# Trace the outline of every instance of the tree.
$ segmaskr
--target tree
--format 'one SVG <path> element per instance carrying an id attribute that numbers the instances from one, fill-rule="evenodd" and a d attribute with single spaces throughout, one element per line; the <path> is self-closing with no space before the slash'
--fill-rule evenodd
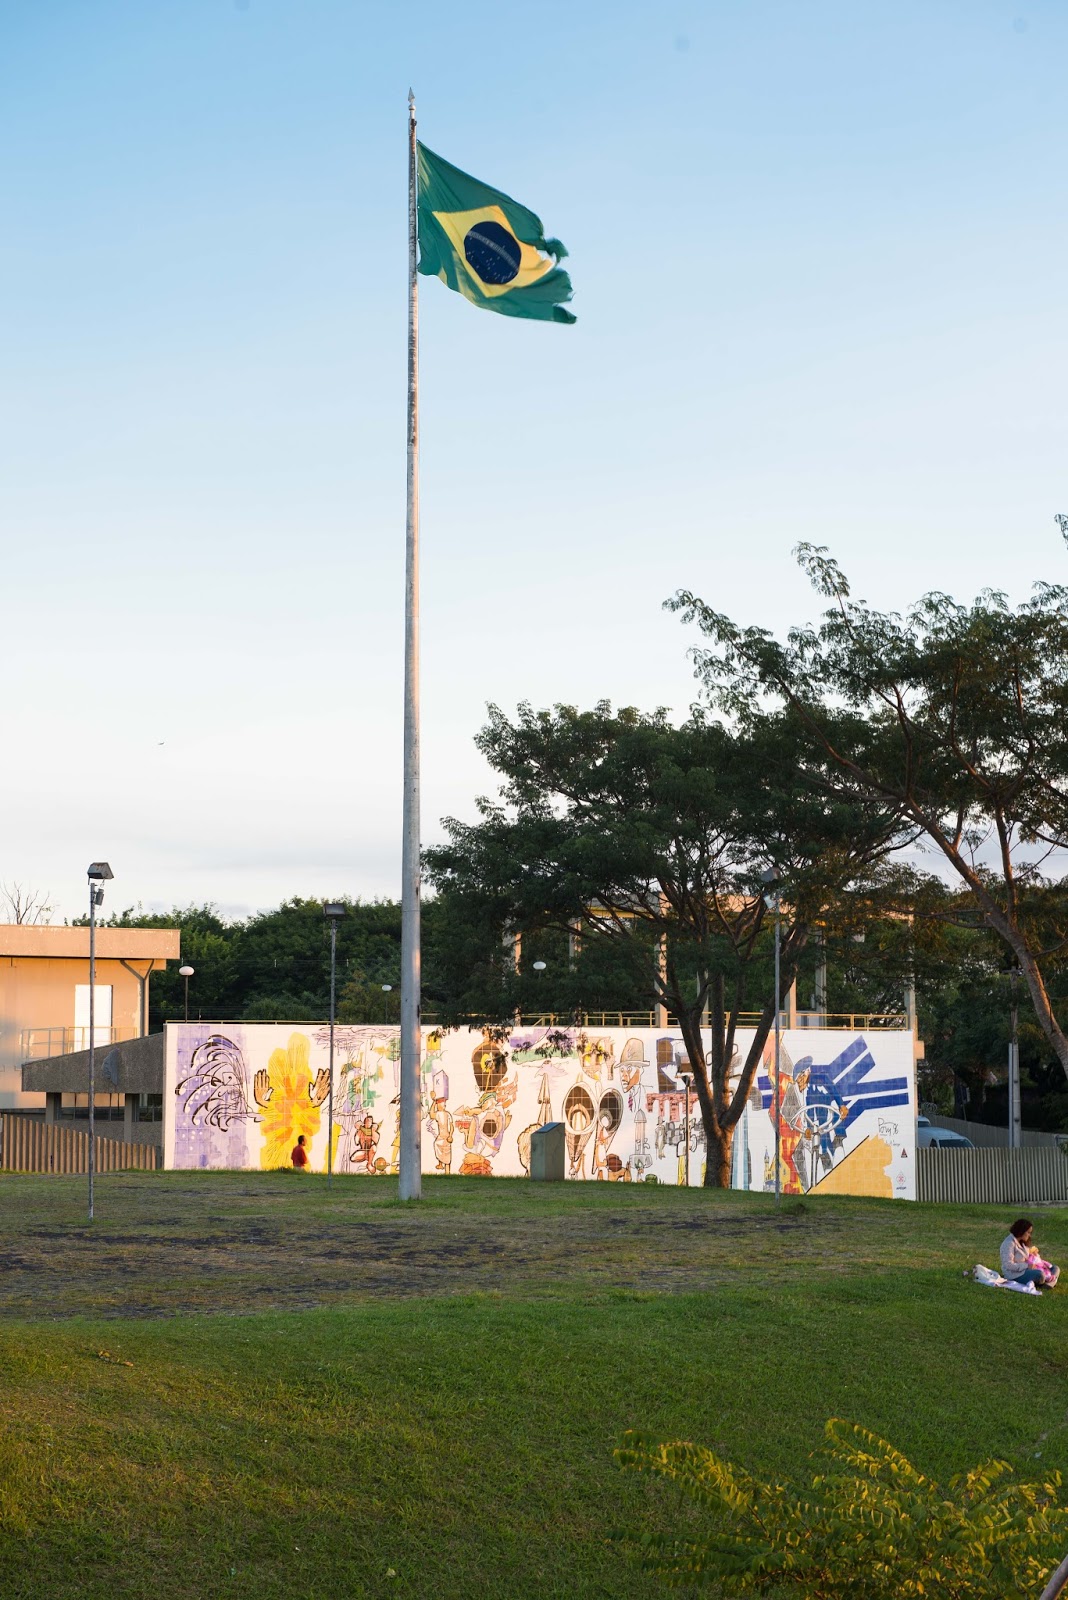
<path id="1" fill-rule="evenodd" d="M 1040 1026 L 1068 1077 L 1068 1038 L 1053 1006 L 1049 970 L 1068 948 L 1068 899 L 1063 878 L 1051 883 L 1045 868 L 1068 844 L 1068 588 L 1038 584 L 1029 600 L 1012 609 L 1003 594 L 987 591 L 968 607 L 943 594 L 927 594 L 904 616 L 882 613 L 851 597 L 848 581 L 824 548 L 801 544 L 795 553 L 817 591 L 832 602 L 817 626 L 794 629 L 783 644 L 761 627 L 741 627 L 687 591 L 667 603 L 713 642 L 696 653 L 698 672 L 715 704 L 752 730 L 769 716 L 791 713 L 808 738 L 801 762 L 829 796 L 863 797 L 895 807 L 937 852 L 1020 967 Z"/>
<path id="2" fill-rule="evenodd" d="M 0 908 L 5 910 L 11 923 L 18 925 L 48 925 L 55 907 L 45 892 L 33 889 L 17 881 L 6 882 L 0 881 Z"/>
<path id="3" fill-rule="evenodd" d="M 450 843 L 427 853 L 427 864 L 466 974 L 452 995 L 447 1022 L 509 1018 L 529 980 L 515 973 L 511 937 L 564 939 L 580 930 L 583 948 L 608 945 L 616 975 L 676 1015 L 689 1057 L 707 1141 L 706 1183 L 729 1186 L 732 1139 L 759 1067 L 778 1002 L 766 980 L 770 918 L 759 875 L 770 864 L 780 872 L 785 909 L 782 945 L 782 993 L 791 986 L 814 925 L 837 914 L 847 896 L 870 908 L 882 859 L 900 832 L 893 806 L 827 799 L 796 777 L 796 724 L 785 716 L 744 737 L 697 713 L 675 728 L 662 710 L 650 715 L 601 703 L 588 713 L 564 706 L 540 713 L 523 704 L 513 724 L 494 706 L 477 745 L 503 779 L 500 802 L 480 801 L 481 822 L 445 821 Z M 760 1014 L 753 1039 L 736 1074 L 737 1019 L 755 1000 Z M 711 1044 L 706 1050 L 701 1024 L 707 1006 Z"/>
<path id="4" fill-rule="evenodd" d="M 863 1427 L 833 1418 L 826 1425 L 822 1461 L 808 1484 L 763 1482 L 709 1450 L 685 1441 L 659 1442 L 629 1431 L 614 1454 L 621 1467 L 670 1481 L 698 1507 L 697 1520 L 673 1516 L 671 1531 L 616 1534 L 641 1566 L 671 1588 L 713 1587 L 724 1595 L 796 1595 L 802 1600 L 900 1600 L 937 1594 L 949 1600 L 998 1600 L 1007 1595 L 1037 1594 L 1063 1550 L 1068 1528 L 1060 1473 L 1047 1474 L 1043 1482 L 1018 1483 L 1006 1461 L 989 1460 L 941 1485 L 917 1470 L 899 1451 Z"/>

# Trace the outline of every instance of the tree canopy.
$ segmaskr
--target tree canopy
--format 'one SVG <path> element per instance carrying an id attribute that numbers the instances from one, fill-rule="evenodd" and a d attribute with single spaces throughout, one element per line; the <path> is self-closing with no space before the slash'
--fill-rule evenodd
<path id="1" fill-rule="evenodd" d="M 1059 861 L 1068 837 L 1068 588 L 1038 583 L 1029 599 L 1014 607 L 1001 592 L 985 591 L 969 606 L 937 593 L 925 595 L 906 615 L 882 612 L 852 597 L 847 579 L 824 548 L 801 545 L 797 557 L 816 588 L 831 604 L 817 625 L 794 628 L 783 643 L 761 627 L 739 625 L 686 590 L 668 602 L 711 641 L 694 656 L 711 703 L 750 731 L 788 713 L 805 735 L 801 768 L 829 796 L 886 803 L 911 825 L 952 874 L 983 921 L 1010 950 L 1027 984 L 1037 1021 L 1068 1075 L 1068 1039 L 1053 1002 L 1050 971 L 1062 960 L 1068 938 L 1068 898 Z"/>
<path id="2" fill-rule="evenodd" d="M 902 834 L 897 806 L 831 794 L 798 776 L 796 742 L 803 731 L 789 713 L 744 733 L 697 713 L 675 727 L 663 710 L 648 714 L 603 703 L 584 713 L 566 705 L 542 712 L 523 704 L 514 722 L 495 706 L 477 744 L 501 778 L 500 798 L 480 801 L 478 823 L 445 822 L 450 843 L 427 852 L 427 867 L 469 981 L 452 986 L 452 1021 L 508 1017 L 530 990 L 530 980 L 515 972 L 512 938 L 555 932 L 586 948 L 604 948 L 636 994 L 676 1015 L 685 1042 L 708 1142 L 707 1182 L 728 1183 L 731 1141 L 754 1080 L 777 1006 L 767 975 L 769 908 L 761 873 L 774 868 L 783 902 L 781 990 L 790 988 L 814 926 L 840 921 L 846 899 L 853 919 L 872 906 L 883 884 L 882 862 Z M 750 1009 L 757 1013 L 755 1034 L 737 1075 L 734 1069 L 739 1019 Z"/>

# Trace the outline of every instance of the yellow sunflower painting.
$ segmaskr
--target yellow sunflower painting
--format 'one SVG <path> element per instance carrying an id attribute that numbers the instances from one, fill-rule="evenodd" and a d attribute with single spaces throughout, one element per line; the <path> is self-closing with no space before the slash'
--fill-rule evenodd
<path id="1" fill-rule="evenodd" d="M 271 1053 L 267 1068 L 256 1071 L 254 1083 L 255 1100 L 262 1112 L 262 1142 L 260 1158 L 261 1169 L 268 1170 L 288 1166 L 292 1148 L 302 1133 L 309 1145 L 321 1126 L 320 1108 L 329 1093 L 329 1072 L 321 1068 L 313 1078 L 310 1066 L 310 1042 L 306 1035 L 292 1033 L 285 1050 L 278 1048 Z"/>

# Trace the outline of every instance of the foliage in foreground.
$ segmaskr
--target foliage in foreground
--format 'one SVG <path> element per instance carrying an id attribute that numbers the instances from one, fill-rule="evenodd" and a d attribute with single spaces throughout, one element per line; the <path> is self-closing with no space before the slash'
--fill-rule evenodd
<path id="1" fill-rule="evenodd" d="M 957 1600 L 1000 1600 L 1009 1593 L 1038 1594 L 1068 1539 L 1068 1511 L 1059 1506 L 1061 1479 L 1055 1472 L 1042 1484 L 1019 1484 L 1007 1462 L 990 1461 L 952 1479 L 945 1489 L 923 1475 L 886 1442 L 857 1425 L 832 1418 L 826 1425 L 826 1468 L 813 1478 L 811 1490 L 760 1481 L 705 1449 L 686 1442 L 656 1442 L 630 1431 L 614 1454 L 624 1469 L 649 1472 L 670 1480 L 712 1517 L 708 1532 L 618 1535 L 644 1569 L 657 1573 L 668 1586 L 719 1583 L 727 1594 L 763 1594 L 769 1586 L 813 1600 L 886 1600 L 938 1594 Z"/>

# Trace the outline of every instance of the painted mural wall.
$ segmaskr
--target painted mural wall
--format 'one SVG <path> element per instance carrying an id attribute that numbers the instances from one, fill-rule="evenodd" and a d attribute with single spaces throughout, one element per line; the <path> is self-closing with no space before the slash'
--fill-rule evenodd
<path id="1" fill-rule="evenodd" d="M 568 1178 L 676 1184 L 702 1184 L 706 1147 L 695 1095 L 691 1092 L 687 1139 L 687 1095 L 679 1074 L 687 1064 L 681 1034 L 653 1029 L 591 1031 L 523 1028 L 498 1044 L 478 1032 L 424 1030 L 421 1078 L 423 1170 L 428 1173 L 521 1176 L 529 1170 L 531 1135 L 547 1121 L 565 1122 Z M 324 1024 L 168 1024 L 163 1151 L 166 1167 L 270 1169 L 288 1165 L 299 1135 L 304 1135 L 312 1170 L 326 1170 L 328 1129 L 329 1031 Z M 786 1193 L 824 1192 L 915 1198 L 915 1103 L 912 1035 L 884 1030 L 865 1036 L 837 1031 L 796 1030 L 782 1036 L 778 1106 L 781 1186 Z M 398 1171 L 399 1032 L 395 1027 L 339 1025 L 335 1030 L 333 1170 L 368 1177 Z M 775 1103 L 771 1044 L 735 1136 L 734 1187 L 774 1190 Z M 752 1034 L 738 1039 L 744 1052 Z"/>

